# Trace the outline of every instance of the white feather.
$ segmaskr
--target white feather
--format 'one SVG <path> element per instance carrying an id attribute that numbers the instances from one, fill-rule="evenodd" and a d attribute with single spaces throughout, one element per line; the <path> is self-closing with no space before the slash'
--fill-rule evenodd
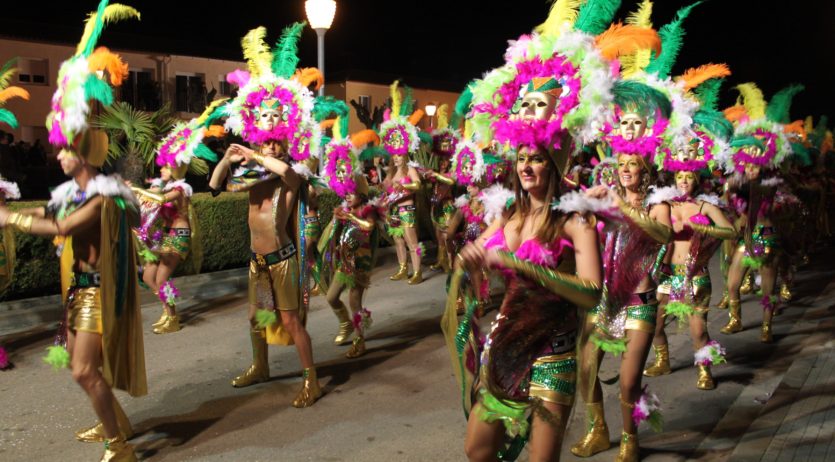
<path id="1" fill-rule="evenodd" d="M 717 195 L 713 194 L 701 194 L 696 197 L 696 201 L 699 202 L 699 201 L 709 203 L 718 207 L 724 206 L 724 202 Z"/>
<path id="2" fill-rule="evenodd" d="M 6 199 L 11 199 L 15 200 L 21 197 L 18 184 L 17 183 L 3 180 L 0 180 L 0 193 L 4 194 Z"/>
<path id="3" fill-rule="evenodd" d="M 777 177 L 773 177 L 762 180 L 761 183 L 764 186 L 771 187 L 775 187 L 780 185 L 784 183 L 784 182 L 781 178 Z"/>
<path id="4" fill-rule="evenodd" d="M 293 163 L 291 167 L 294 172 L 301 176 L 305 179 L 309 179 L 311 177 L 315 175 L 310 168 L 305 164 L 301 162 L 297 162 Z"/>
<path id="5" fill-rule="evenodd" d="M 607 198 L 601 199 L 591 198 L 582 192 L 576 191 L 572 191 L 561 196 L 557 202 L 551 207 L 555 210 L 558 210 L 564 213 L 581 212 L 590 212 L 595 213 L 617 209 L 611 199 Z"/>
<path id="6" fill-rule="evenodd" d="M 468 204 L 470 199 L 468 195 L 466 194 L 462 194 L 462 195 L 456 198 L 454 202 L 454 206 L 459 209 L 463 207 Z"/>
<path id="7" fill-rule="evenodd" d="M 650 186 L 650 193 L 647 198 L 646 203 L 649 205 L 659 204 L 663 202 L 679 201 L 683 195 L 677 188 L 670 186 L 658 188 L 654 186 Z"/>
<path id="8" fill-rule="evenodd" d="M 170 191 L 174 189 L 180 189 L 186 197 L 191 197 L 193 193 L 192 187 L 183 179 L 169 182 L 164 186 L 163 191 L 166 192 Z"/>
<path id="9" fill-rule="evenodd" d="M 502 216 L 507 207 L 508 201 L 514 198 L 514 193 L 510 190 L 498 184 L 496 184 L 485 189 L 480 193 L 479 197 L 485 209 L 483 222 L 489 226 L 494 220 Z"/>

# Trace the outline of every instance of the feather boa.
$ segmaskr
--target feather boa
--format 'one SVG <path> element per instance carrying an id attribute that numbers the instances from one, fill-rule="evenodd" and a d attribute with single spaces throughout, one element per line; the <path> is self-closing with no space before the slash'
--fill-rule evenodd
<path id="1" fill-rule="evenodd" d="M 138 210 L 139 206 L 138 201 L 131 190 L 124 182 L 118 174 L 108 175 L 99 174 L 88 182 L 87 186 L 84 191 L 80 191 L 80 187 L 74 180 L 70 180 L 56 187 L 52 192 L 48 207 L 60 210 L 66 207 L 68 203 L 81 193 L 88 199 L 99 195 L 107 197 L 120 197 L 131 204 Z"/>

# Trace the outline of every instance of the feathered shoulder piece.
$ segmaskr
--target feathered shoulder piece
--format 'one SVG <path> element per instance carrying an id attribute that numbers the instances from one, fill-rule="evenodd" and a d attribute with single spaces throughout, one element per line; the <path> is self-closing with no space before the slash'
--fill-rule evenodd
<path id="1" fill-rule="evenodd" d="M 79 205 L 97 196 L 114 197 L 119 197 L 133 207 L 138 210 L 139 206 L 138 201 L 132 191 L 120 176 L 115 174 L 111 175 L 106 175 L 100 174 L 90 180 L 83 191 L 75 180 L 69 180 L 56 187 L 52 192 L 51 197 L 47 207 L 58 212 L 65 210 L 74 204 Z"/>
<path id="2" fill-rule="evenodd" d="M 618 57 L 645 48 L 660 50 L 660 41 L 657 33 L 650 28 L 610 23 L 620 5 L 620 0 L 556 0 L 545 22 L 532 33 L 511 42 L 505 54 L 505 63 L 472 84 L 472 121 L 479 139 L 486 145 L 494 141 L 516 148 L 525 146 L 556 153 L 563 145 L 576 151 L 600 138 L 600 127 L 611 118 L 612 86 L 618 75 L 613 62 Z M 535 120 L 519 117 L 526 94 L 534 92 L 547 95 L 556 100 L 553 112 Z M 567 135 L 575 140 L 572 146 L 568 146 Z"/>
<path id="3" fill-rule="evenodd" d="M 701 194 L 696 197 L 696 202 L 703 202 L 711 204 L 718 207 L 723 207 L 726 205 L 718 195 L 714 194 Z"/>
<path id="4" fill-rule="evenodd" d="M 494 220 L 501 217 L 508 208 L 512 205 L 515 200 L 515 196 L 513 192 L 499 184 L 495 184 L 483 190 L 478 196 L 484 206 L 484 223 L 489 226 Z"/>
<path id="5" fill-rule="evenodd" d="M 687 197 L 681 193 L 677 188 L 672 186 L 662 187 L 658 187 L 650 186 L 650 192 L 645 200 L 646 205 L 650 206 L 663 203 L 678 202 L 683 202 Z"/>
<path id="6" fill-rule="evenodd" d="M 238 95 L 223 110 L 227 117 L 226 128 L 250 143 L 259 145 L 269 141 L 287 142 L 290 156 L 296 161 L 304 161 L 312 157 L 318 157 L 321 139 L 319 130 L 313 115 L 315 100 L 311 88 L 318 89 L 324 82 L 322 74 L 314 68 L 298 69 L 297 44 L 306 23 L 300 22 L 285 28 L 275 47 L 271 50 L 265 41 L 267 30 L 262 26 L 248 32 L 241 42 L 244 56 L 247 62 L 247 70 L 237 70 L 227 75 L 227 80 L 239 87 Z M 268 123 L 262 122 L 261 118 L 272 120 Z"/>
<path id="7" fill-rule="evenodd" d="M 140 18 L 139 12 L 131 7 L 119 4 L 109 5 L 108 0 L 101 0 L 96 12 L 90 13 L 85 23 L 85 30 L 74 55 L 62 63 L 58 72 L 58 87 L 52 98 L 51 111 L 47 116 L 46 125 L 49 130 L 49 143 L 60 148 L 73 146 L 77 139 L 88 127 L 89 101 L 94 100 L 106 106 L 112 105 L 114 98 L 112 86 L 119 86 L 128 74 L 128 67 L 119 56 L 103 47 L 96 49 L 96 45 L 106 24 L 129 18 Z"/>
<path id="8" fill-rule="evenodd" d="M 552 209 L 557 210 L 566 214 L 575 213 L 609 213 L 614 212 L 617 208 L 610 198 L 599 199 L 588 197 L 584 192 L 578 191 L 572 191 L 563 195 L 552 204 Z"/>

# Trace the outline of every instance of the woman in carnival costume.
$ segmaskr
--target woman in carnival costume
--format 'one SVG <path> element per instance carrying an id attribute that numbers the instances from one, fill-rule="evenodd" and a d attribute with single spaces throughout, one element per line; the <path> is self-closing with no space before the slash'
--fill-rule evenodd
<path id="1" fill-rule="evenodd" d="M 384 115 L 384 122 L 378 127 L 382 146 L 391 158 L 387 174 L 383 183 L 386 193 L 382 204 L 389 209 L 387 220 L 388 234 L 394 239 L 399 266 L 397 272 L 389 278 L 394 281 L 407 279 L 410 286 L 423 282 L 421 268 L 421 254 L 418 240 L 415 196 L 422 186 L 416 163 L 410 161 L 410 155 L 418 150 L 421 141 L 418 135 L 416 125 L 424 114 L 420 108 L 412 112 L 414 102 L 411 97 L 411 91 L 407 91 L 406 98 L 402 99 L 398 87 L 399 82 L 395 81 L 391 86 L 391 107 Z M 407 255 L 411 260 L 413 272 L 410 278 L 407 269 Z"/>
<path id="2" fill-rule="evenodd" d="M 252 30 L 241 41 L 249 71 L 236 70 L 226 78 L 240 87 L 237 97 L 224 106 L 223 113 L 228 116 L 225 126 L 253 147 L 232 144 L 218 164 L 210 181 L 210 187 L 219 193 L 223 181 L 232 174 L 226 189 L 233 191 L 248 191 L 250 207 L 248 217 L 252 251 L 249 275 L 249 319 L 253 358 L 252 365 L 232 381 L 233 386 L 243 388 L 269 379 L 268 344 L 295 345 L 303 370 L 303 385 L 293 402 L 294 407 L 312 406 L 322 393 L 318 382 L 309 334 L 305 328 L 309 298 L 306 234 L 303 220 L 306 215 L 306 178 L 311 177 L 311 171 L 305 161 L 319 155 L 320 130 L 313 116 L 315 99 L 309 85 L 322 86 L 324 77 L 314 68 L 298 69 L 297 44 L 305 23 L 297 23 L 285 29 L 273 50 L 265 42 L 266 30 L 263 26 Z M 232 164 L 241 164 L 232 172 Z"/>
<path id="3" fill-rule="evenodd" d="M 589 2 L 577 12 L 575 3 L 560 0 L 555 2 L 548 19 L 535 33 L 510 43 L 504 66 L 489 73 L 473 87 L 473 121 L 477 137 L 487 143 L 494 140 L 518 151 L 514 174 L 515 205 L 501 219 L 497 219 L 478 240 L 459 254 L 470 274 L 487 265 L 504 268 L 507 291 L 492 330 L 483 344 L 473 319 L 476 303 L 468 300 L 467 311 L 459 326 L 454 309 L 464 270 L 459 264 L 450 285 L 446 312 L 442 321 L 469 421 L 466 448 L 470 460 L 515 459 L 530 434 L 532 460 L 558 460 L 567 418 L 573 402 L 576 377 L 577 308 L 590 309 L 599 302 L 601 274 L 595 219 L 587 214 L 595 200 L 584 199 L 562 202 L 559 210 L 550 209 L 560 189 L 564 154 L 596 140 L 609 108 L 615 78 L 611 61 L 619 55 L 659 41 L 656 32 L 617 25 L 607 30 L 617 6 L 616 2 Z M 504 434 L 511 436 L 508 446 Z"/>
<path id="4" fill-rule="evenodd" d="M 724 362 L 724 350 L 718 342 L 710 340 L 707 330 L 707 316 L 710 304 L 711 287 L 708 263 L 723 241 L 736 239 L 736 231 L 721 209 L 720 198 L 710 192 L 699 194 L 703 184 L 710 185 L 712 173 L 727 157 L 733 127 L 716 108 L 721 79 L 731 74 L 725 65 L 707 65 L 686 71 L 680 80 L 684 82 L 684 90 L 694 89 L 702 105 L 693 118 L 694 138 L 685 146 L 663 148 L 655 160 L 660 168 L 673 174 L 678 196 L 671 198 L 673 229 L 673 241 L 658 272 L 658 291 L 661 302 L 656 321 L 656 329 L 653 345 L 655 360 L 653 365 L 644 370 L 644 375 L 654 377 L 671 373 L 667 338 L 664 328 L 664 315 L 673 315 L 682 320 L 688 320 L 698 371 L 697 389 L 708 390 L 716 388 L 709 366 Z"/>
<path id="5" fill-rule="evenodd" d="M 104 0 L 86 21 L 84 34 L 74 55 L 59 67 L 58 86 L 46 124 L 50 131 L 49 142 L 61 150 L 58 157 L 64 173 L 73 179 L 55 188 L 47 207 L 11 213 L 4 207 L 0 207 L 0 223 L 20 232 L 46 236 L 61 236 L 65 238 L 60 254 L 62 278 L 64 282 L 65 321 L 61 323 L 55 346 L 50 347 L 46 361 L 56 367 L 71 367 L 74 380 L 87 392 L 100 423 L 75 434 L 80 441 L 104 443 L 103 461 L 136 461 L 133 449 L 126 441 L 132 434 L 130 423 L 113 395 L 112 386 L 126 391 L 133 397 L 147 394 L 140 308 L 138 300 L 134 241 L 129 229 L 138 223 L 138 203 L 130 190 L 119 176 L 107 176 L 97 173 L 107 157 L 108 139 L 106 134 L 89 126 L 89 118 L 99 105 L 113 104 L 113 91 L 110 85 L 119 86 L 128 73 L 127 64 L 104 47 L 95 48 L 105 23 L 140 15 L 134 8 L 121 5 L 110 5 Z"/>
<path id="6" fill-rule="evenodd" d="M 802 90 L 803 86 L 792 86 L 780 91 L 767 104 L 759 87 L 752 83 L 746 83 L 736 86 L 741 95 L 741 100 L 734 106 L 725 110 L 725 116 L 735 123 L 735 137 L 731 144 L 734 150 L 725 169 L 734 174 L 726 183 L 729 189 L 731 205 L 739 216 L 738 226 L 741 236 L 731 259 L 727 282 L 728 296 L 729 321 L 720 331 L 725 334 L 732 334 L 743 330 L 741 318 L 740 287 L 745 268 L 758 270 L 761 276 L 763 321 L 760 340 L 767 343 L 772 341 L 771 319 L 780 300 L 774 294 L 777 273 L 776 260 L 779 247 L 779 237 L 773 220 L 775 191 L 777 186 L 782 183 L 776 171 L 784 160 L 792 153 L 792 147 L 784 131 L 784 123 L 788 121 L 788 112 L 793 95 Z"/>
<path id="7" fill-rule="evenodd" d="M 455 199 L 454 205 L 456 212 L 448 222 L 446 247 L 456 256 L 467 244 L 475 242 L 494 220 L 502 216 L 514 199 L 514 193 L 503 186 L 508 174 L 508 161 L 501 157 L 484 152 L 478 143 L 471 141 L 471 124 L 467 123 L 465 136 L 458 144 L 452 160 L 451 175 L 456 184 L 465 188 L 467 192 Z M 468 296 L 479 304 L 479 315 L 483 314 L 483 307 L 489 300 L 489 277 L 486 267 L 483 271 L 470 273 L 470 285 L 474 291 Z M 464 297 L 459 297 L 459 315 L 465 311 Z"/>
<path id="8" fill-rule="evenodd" d="M 373 130 L 365 130 L 348 137 L 348 112 L 345 104 L 345 112 L 335 121 L 332 140 L 325 146 L 325 172 L 327 184 L 344 202 L 335 209 L 331 223 L 326 227 L 319 247 L 324 266 L 321 279 L 323 288 L 327 291 L 327 300 L 340 322 L 339 331 L 334 340 L 334 344 L 341 345 L 351 341 L 351 334 L 355 333 L 351 348 L 345 355 L 349 358 L 356 358 L 366 353 L 364 333 L 371 324 L 371 312 L 362 306 L 362 298 L 370 283 L 370 274 L 374 265 L 375 253 L 378 240 L 376 206 L 368 202 L 369 188 L 357 156 L 361 146 L 380 141 Z M 345 289 L 349 290 L 350 315 L 340 296 Z"/>
<path id="9" fill-rule="evenodd" d="M 186 123 L 178 123 L 157 147 L 156 163 L 160 170 L 160 178 L 153 180 L 149 190 L 131 187 L 139 199 L 143 210 L 141 226 L 136 230 L 140 245 L 140 256 L 144 263 L 143 281 L 162 300 L 163 312 L 159 320 L 153 324 L 155 334 L 171 333 L 181 330 L 176 308 L 179 292 L 170 279 L 177 266 L 191 256 L 191 268 L 198 273 L 202 262 L 202 252 L 197 219 L 191 203 L 192 188 L 185 180 L 185 175 L 189 168 L 198 168 L 204 172 L 209 170 L 204 161 L 217 162 L 217 155 L 202 143 L 213 116 L 217 117 L 221 114 L 217 109 L 226 99 L 213 102 L 201 116 Z"/>

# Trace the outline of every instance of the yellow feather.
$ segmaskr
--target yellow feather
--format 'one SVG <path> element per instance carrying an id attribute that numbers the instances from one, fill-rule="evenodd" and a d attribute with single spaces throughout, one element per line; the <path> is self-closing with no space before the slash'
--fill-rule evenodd
<path id="1" fill-rule="evenodd" d="M 748 115 L 752 119 L 759 119 L 765 117 L 767 103 L 762 92 L 754 82 L 748 82 L 736 86 L 735 88 L 739 91 L 742 102 Z"/>
<path id="2" fill-rule="evenodd" d="M 338 127 L 342 126 L 341 125 L 342 118 L 338 116 L 335 120 L 334 125 L 333 124 L 334 129 L 332 131 L 332 139 L 335 141 L 340 141 L 342 140 L 342 136 L 341 131 Z"/>
<path id="3" fill-rule="evenodd" d="M 241 42 L 243 53 L 248 65 L 248 68 L 253 78 L 263 75 L 271 73 L 272 55 L 269 47 L 264 40 L 268 31 L 262 26 L 248 32 Z"/>
<path id="4" fill-rule="evenodd" d="M 443 104 L 438 108 L 437 117 L 438 117 L 437 128 L 441 129 L 445 129 L 449 127 L 448 108 L 449 108 L 447 104 Z"/>
<path id="5" fill-rule="evenodd" d="M 652 27 L 651 17 L 653 5 L 652 0 L 643 0 L 638 9 L 627 16 L 626 24 L 642 27 Z"/>
<path id="6" fill-rule="evenodd" d="M 620 58 L 623 76 L 628 77 L 642 70 L 648 66 L 650 62 L 652 54 L 650 49 L 641 49 L 629 55 Z M 643 0 L 638 9 L 627 16 L 626 24 L 638 27 L 649 28 L 653 27 L 651 19 L 653 4 L 651 0 Z"/>
<path id="7" fill-rule="evenodd" d="M 807 133 L 811 133 L 815 131 L 814 130 L 813 118 L 810 114 L 809 116 L 807 116 L 804 122 L 804 128 Z"/>
<path id="8" fill-rule="evenodd" d="M 577 18 L 579 9 L 586 0 L 556 0 L 552 5 L 547 18 L 545 22 L 537 26 L 534 30 L 536 33 L 547 36 L 558 36 L 565 24 L 573 25 Z"/>
<path id="9" fill-rule="evenodd" d="M 21 87 L 11 86 L 3 90 L 0 90 L 0 105 L 15 97 L 18 97 L 24 100 L 29 100 L 29 92 Z"/>
<path id="10" fill-rule="evenodd" d="M 198 125 L 203 123 L 212 113 L 218 107 L 226 102 L 230 98 L 222 98 L 213 101 L 208 105 L 200 116 L 196 120 Z"/>
<path id="11" fill-rule="evenodd" d="M 106 7 L 103 14 L 103 21 L 105 25 L 125 19 L 136 18 L 137 20 L 141 19 L 141 13 L 132 7 L 120 4 L 113 4 Z M 85 22 L 85 28 L 81 39 L 76 50 L 76 55 L 81 54 L 86 47 L 89 40 L 95 28 L 95 24 L 97 16 L 97 12 L 91 12 Z"/>
<path id="12" fill-rule="evenodd" d="M 399 116 L 402 102 L 400 93 L 398 89 L 399 81 L 395 81 L 394 83 L 390 85 L 391 109 L 391 117 L 393 118 Z"/>
<path id="13" fill-rule="evenodd" d="M 464 139 L 467 140 L 471 140 L 472 138 L 473 130 L 473 126 L 472 122 L 468 119 L 465 121 L 464 132 Z"/>
<path id="14" fill-rule="evenodd" d="M 13 75 L 19 70 L 16 68 L 9 68 L 7 71 L 0 74 L 0 89 L 4 88 L 9 85 L 12 81 Z"/>

